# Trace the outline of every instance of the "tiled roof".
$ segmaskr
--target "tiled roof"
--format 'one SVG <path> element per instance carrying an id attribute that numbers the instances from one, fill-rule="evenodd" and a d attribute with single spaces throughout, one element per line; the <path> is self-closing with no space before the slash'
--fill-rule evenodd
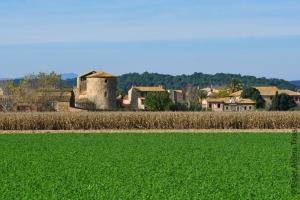
<path id="1" fill-rule="evenodd" d="M 256 104 L 255 101 L 254 101 L 250 99 L 240 99 L 236 102 L 239 104 Z M 230 103 L 229 101 L 228 103 Z"/>
<path id="2" fill-rule="evenodd" d="M 237 97 L 241 96 L 242 90 L 241 90 L 239 91 L 238 91 L 234 93 L 233 93 L 229 96 L 233 97 Z"/>
<path id="3" fill-rule="evenodd" d="M 96 73 L 96 71 L 90 71 L 88 72 L 87 72 L 79 76 L 79 77 L 83 77 Z"/>
<path id="4" fill-rule="evenodd" d="M 271 86 L 261 86 L 257 87 L 254 87 L 258 90 L 259 90 L 261 95 L 264 96 L 274 96 L 279 89 L 277 87 Z"/>
<path id="5" fill-rule="evenodd" d="M 290 96 L 300 96 L 300 93 L 299 92 L 295 92 L 290 90 L 280 90 L 278 91 L 280 95 L 281 94 L 284 93 Z"/>
<path id="6" fill-rule="evenodd" d="M 173 90 L 178 93 L 182 93 L 184 91 L 180 90 Z"/>
<path id="7" fill-rule="evenodd" d="M 208 97 L 207 102 L 212 103 L 224 103 L 226 99 L 227 98 L 209 98 Z"/>
<path id="8" fill-rule="evenodd" d="M 135 89 L 141 92 L 165 92 L 166 90 L 161 86 L 140 86 L 136 87 L 133 87 L 133 89 Z"/>
<path id="9" fill-rule="evenodd" d="M 96 72 L 92 74 L 87 76 L 87 78 L 113 78 L 117 77 L 113 75 L 105 72 Z"/>
<path id="10" fill-rule="evenodd" d="M 233 104 L 255 104 L 255 101 L 254 101 L 250 99 L 231 99 L 230 97 L 227 97 L 223 98 L 208 98 L 207 101 L 209 103 L 218 103 Z"/>

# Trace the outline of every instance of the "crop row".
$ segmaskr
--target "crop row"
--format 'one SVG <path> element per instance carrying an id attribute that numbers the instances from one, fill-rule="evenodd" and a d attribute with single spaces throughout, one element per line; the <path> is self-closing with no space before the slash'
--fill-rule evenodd
<path id="1" fill-rule="evenodd" d="M 238 113 L 203 113 L 171 112 L 161 112 L 159 113 L 153 112 L 94 112 L 89 113 L 6 113 L 0 114 L 0 130 L 91 130 L 114 129 L 118 130 L 135 129 L 281 129 L 300 128 L 300 112 L 260 112 Z"/>

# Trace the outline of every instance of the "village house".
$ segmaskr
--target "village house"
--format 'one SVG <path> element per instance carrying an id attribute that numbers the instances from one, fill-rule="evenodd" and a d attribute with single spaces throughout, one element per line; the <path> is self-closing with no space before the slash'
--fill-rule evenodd
<path id="1" fill-rule="evenodd" d="M 0 88 L 0 97 L 3 96 L 4 96 L 4 92 L 2 88 Z"/>
<path id="2" fill-rule="evenodd" d="M 257 87 L 255 87 L 260 93 L 263 99 L 265 100 L 267 108 L 268 107 L 270 107 L 272 103 L 272 100 L 276 94 L 277 91 L 279 95 L 280 94 L 284 93 L 288 95 L 294 99 L 298 106 L 300 106 L 300 94 L 299 92 L 295 92 L 290 90 L 283 90 L 273 86 L 265 86 L 263 87 L 261 86 Z M 241 97 L 242 90 L 237 92 L 236 92 L 230 95 L 237 98 L 239 98 Z"/>
<path id="3" fill-rule="evenodd" d="M 227 97 L 223 98 L 211 98 L 203 99 L 202 102 L 202 108 L 208 110 L 210 110 L 214 112 L 231 112 L 235 111 L 238 112 L 249 111 L 253 111 L 256 109 L 255 104 L 256 104 L 253 100 L 249 99 L 245 99 L 232 97 Z"/>
<path id="4" fill-rule="evenodd" d="M 144 101 L 148 93 L 153 92 L 166 92 L 166 90 L 161 86 L 137 86 L 139 87 L 133 86 L 128 92 L 128 100 L 130 103 L 130 108 L 133 109 L 145 110 L 145 106 Z"/>
<path id="5" fill-rule="evenodd" d="M 0 111 L 4 112 L 8 111 L 19 112 L 28 112 L 49 111 L 66 112 L 70 111 L 72 104 L 72 100 L 73 96 L 72 91 L 65 91 L 55 90 L 53 91 L 37 92 L 33 99 L 31 103 L 19 102 L 14 102 L 12 98 L 14 97 L 4 96 L 6 95 L 0 95 Z M 42 106 L 46 104 L 47 104 L 47 109 Z M 6 109 L 11 108 L 8 110 Z"/>
<path id="6" fill-rule="evenodd" d="M 116 108 L 117 102 L 117 98 L 116 94 L 117 88 L 117 77 L 111 74 L 104 72 L 100 72 L 92 71 L 77 77 L 77 87 L 74 91 L 75 97 L 75 106 L 84 109 L 93 109 L 97 110 L 104 109 L 111 109 Z"/>
<path id="7" fill-rule="evenodd" d="M 174 90 L 170 89 L 172 90 L 168 90 L 169 96 L 170 94 L 170 99 L 171 99 L 173 103 L 184 102 L 185 100 L 185 95 L 183 91 L 181 90 Z"/>
<path id="8" fill-rule="evenodd" d="M 74 95 L 73 91 L 69 90 L 52 90 L 54 91 L 42 92 L 38 92 L 37 97 L 37 105 L 38 111 L 41 104 L 45 101 L 49 102 L 54 111 L 59 112 L 66 112 L 70 111 L 73 106 L 74 108 Z"/>

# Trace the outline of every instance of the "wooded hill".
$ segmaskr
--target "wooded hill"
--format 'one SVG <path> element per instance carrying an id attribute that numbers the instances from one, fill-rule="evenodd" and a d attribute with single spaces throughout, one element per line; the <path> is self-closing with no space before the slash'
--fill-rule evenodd
<path id="1" fill-rule="evenodd" d="M 158 85 L 162 85 L 169 89 L 178 89 L 182 88 L 188 84 L 195 86 L 199 86 L 201 88 L 213 86 L 214 87 L 226 86 L 232 79 L 237 79 L 241 80 L 244 86 L 276 86 L 283 89 L 287 89 L 296 90 L 297 86 L 289 82 L 282 79 L 275 79 L 259 78 L 252 76 L 244 76 L 237 74 L 231 74 L 219 73 L 212 75 L 211 74 L 195 73 L 191 75 L 178 75 L 176 76 L 145 72 L 144 74 L 133 73 L 125 74 L 119 77 L 118 82 L 118 86 L 120 90 L 125 91 L 133 85 L 144 85 L 149 86 Z"/>
<path id="2" fill-rule="evenodd" d="M 291 81 L 290 83 L 299 87 L 300 87 L 300 80 L 295 80 L 297 81 Z"/>
<path id="3" fill-rule="evenodd" d="M 276 86 L 282 89 L 287 89 L 294 90 L 300 87 L 282 79 L 268 79 L 263 77 L 259 78 L 252 76 L 244 76 L 237 74 L 232 74 L 218 73 L 213 75 L 211 74 L 195 73 L 191 75 L 175 75 L 177 76 L 162 74 L 145 72 L 141 74 L 137 73 L 130 73 L 122 75 L 118 77 L 118 90 L 125 92 L 133 85 L 138 86 L 142 85 L 147 86 L 162 85 L 168 89 L 180 89 L 184 87 L 188 84 L 202 88 L 211 86 L 216 87 L 226 86 L 232 79 L 237 79 L 241 80 L 244 86 Z M 76 79 L 70 79 L 66 80 L 62 80 L 62 86 L 65 87 L 72 87 L 72 88 L 76 86 Z M 19 79 L 14 81 L 19 82 Z"/>

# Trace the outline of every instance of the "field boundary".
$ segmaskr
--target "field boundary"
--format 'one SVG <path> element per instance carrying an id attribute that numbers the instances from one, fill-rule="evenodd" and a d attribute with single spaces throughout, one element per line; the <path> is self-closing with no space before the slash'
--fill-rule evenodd
<path id="1" fill-rule="evenodd" d="M 126 129 L 122 130 L 108 129 L 105 129 L 101 130 L 6 130 L 0 130 L 0 135 L 7 134 L 77 134 L 84 133 L 88 134 L 91 133 L 95 134 L 108 133 L 135 133 L 139 134 L 156 133 L 200 133 L 198 134 L 205 133 L 209 134 L 216 133 L 291 133 L 292 129 L 151 129 L 147 130 L 143 129 L 126 130 Z"/>

